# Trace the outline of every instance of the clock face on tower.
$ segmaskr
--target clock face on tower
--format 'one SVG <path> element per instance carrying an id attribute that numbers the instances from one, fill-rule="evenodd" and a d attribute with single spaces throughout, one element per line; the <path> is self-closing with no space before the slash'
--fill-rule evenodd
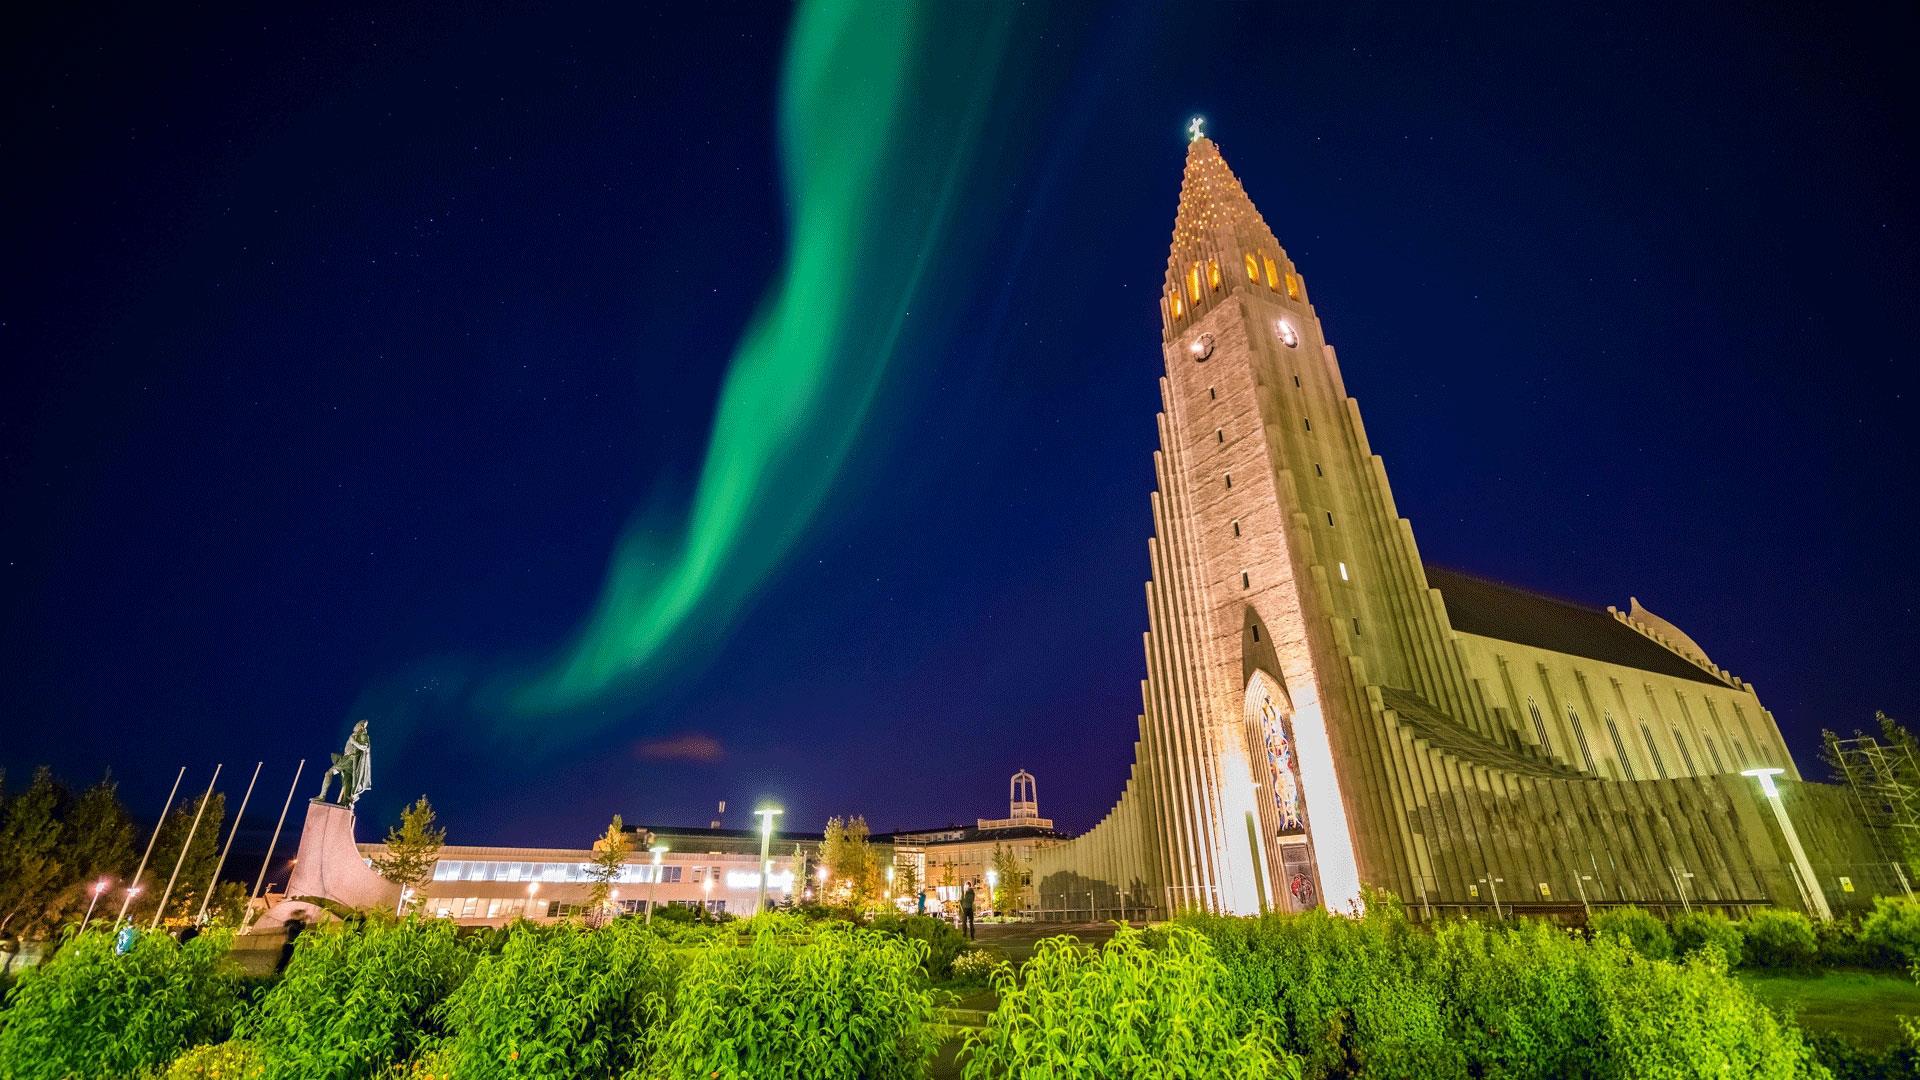
<path id="1" fill-rule="evenodd" d="M 1202 333 L 1190 343 L 1189 349 L 1196 362 L 1203 362 L 1211 356 L 1214 349 L 1215 341 L 1214 335 L 1210 333 Z"/>
<path id="2" fill-rule="evenodd" d="M 1283 318 L 1276 322 L 1276 332 L 1279 339 L 1286 347 L 1293 348 L 1297 347 L 1299 338 L 1297 332 L 1291 323 Z"/>

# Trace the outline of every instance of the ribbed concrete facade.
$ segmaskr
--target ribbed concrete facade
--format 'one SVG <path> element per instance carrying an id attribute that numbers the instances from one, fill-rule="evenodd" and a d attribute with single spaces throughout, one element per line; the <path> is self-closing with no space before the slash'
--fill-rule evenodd
<path id="1" fill-rule="evenodd" d="M 1749 686 L 1716 667 L 1690 638 L 1635 603 L 1629 613 L 1592 611 L 1459 575 L 1427 574 L 1298 272 L 1210 140 L 1197 138 L 1189 149 L 1162 300 L 1164 362 L 1141 716 L 1133 770 L 1114 808 L 1085 836 L 1035 855 L 1041 909 L 1063 915 L 1161 915 L 1188 908 L 1235 912 L 1355 905 L 1365 885 L 1388 889 L 1419 910 L 1578 907 L 1581 901 L 1815 907 L 1815 890 L 1839 907 L 1896 887 L 1893 872 L 1832 789 L 1801 783 L 1772 718 Z M 1798 871 L 1761 788 L 1742 769 L 1781 767 L 1783 804 L 1806 840 L 1809 871 Z"/>

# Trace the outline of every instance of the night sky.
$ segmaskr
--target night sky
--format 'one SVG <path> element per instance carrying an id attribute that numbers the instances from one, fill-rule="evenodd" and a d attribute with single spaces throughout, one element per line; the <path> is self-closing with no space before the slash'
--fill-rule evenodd
<path id="1" fill-rule="evenodd" d="M 1089 827 L 1120 792 L 1136 729 L 1159 358 L 1157 300 L 1191 113 L 1198 112 L 1301 269 L 1426 559 L 1598 606 L 1637 596 L 1759 689 L 1809 773 L 1819 728 L 1867 725 L 1875 708 L 1920 720 L 1916 476 L 1916 14 L 1911 5 L 1750 13 L 1572 5 L 1147 5 L 1019 10 L 999 66 L 971 65 L 991 91 L 978 157 L 916 303 L 938 329 L 903 336 L 824 498 L 792 543 L 757 547 L 764 574 L 718 565 L 738 599 L 677 632 L 669 663 L 596 703 L 588 722 L 498 724 L 466 690 L 563 650 L 599 595 L 611 553 L 635 521 L 672 520 L 699 476 L 730 356 L 782 261 L 787 213 L 775 133 L 791 11 L 685 4 L 620 14 L 436 11 L 237 14 L 206 8 L 39 6 L 1 45 L 0 222 L 1 760 L 16 786 L 35 762 L 82 783 L 111 766 L 138 816 L 155 813 L 178 766 L 249 771 L 263 757 L 275 811 L 297 758 L 322 763 L 356 717 L 372 719 L 376 766 L 363 840 L 425 792 L 458 843 L 586 844 L 608 819 L 703 825 L 723 798 L 739 826 L 756 798 L 778 798 L 796 828 L 855 811 L 885 830 L 1002 814 L 1008 773 L 1036 772 L 1042 810 L 1073 831 Z"/>

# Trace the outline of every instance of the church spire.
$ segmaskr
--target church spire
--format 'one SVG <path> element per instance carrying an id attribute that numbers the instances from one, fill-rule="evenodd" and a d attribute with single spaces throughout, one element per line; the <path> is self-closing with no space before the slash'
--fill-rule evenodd
<path id="1" fill-rule="evenodd" d="M 1299 301 L 1305 298 L 1300 276 L 1213 141 L 1202 133 L 1198 116 L 1189 127 L 1190 140 L 1170 250 L 1162 300 L 1163 327 L 1169 341 L 1231 291 L 1257 290 Z"/>

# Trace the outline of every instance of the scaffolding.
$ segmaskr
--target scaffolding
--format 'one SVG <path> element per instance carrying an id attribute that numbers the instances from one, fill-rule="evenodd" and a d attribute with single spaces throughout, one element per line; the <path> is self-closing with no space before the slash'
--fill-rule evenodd
<path id="1" fill-rule="evenodd" d="M 1862 817 L 1882 843 L 1883 854 L 1898 867 L 1920 852 L 1920 762 L 1910 744 L 1889 742 L 1856 732 L 1852 738 L 1832 738 L 1829 745 L 1834 765 L 1846 787 L 1850 790 Z"/>

